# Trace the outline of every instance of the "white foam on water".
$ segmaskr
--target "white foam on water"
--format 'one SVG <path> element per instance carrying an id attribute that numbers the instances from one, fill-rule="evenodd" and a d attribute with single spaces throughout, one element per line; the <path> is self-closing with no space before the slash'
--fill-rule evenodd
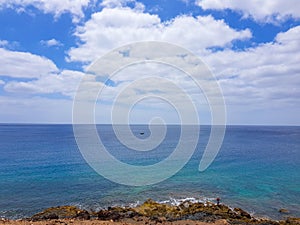
<path id="1" fill-rule="evenodd" d="M 169 204 L 173 205 L 178 206 L 183 203 L 185 202 L 196 203 L 202 203 L 206 204 L 208 202 L 215 202 L 215 199 L 213 198 L 204 197 L 198 198 L 193 197 L 177 198 L 173 198 L 171 196 L 169 200 L 159 201 L 157 202 L 164 204 Z"/>

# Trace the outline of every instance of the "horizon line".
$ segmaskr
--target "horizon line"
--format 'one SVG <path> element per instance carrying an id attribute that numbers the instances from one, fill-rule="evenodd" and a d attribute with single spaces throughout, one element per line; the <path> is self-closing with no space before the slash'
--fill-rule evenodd
<path id="1" fill-rule="evenodd" d="M 175 125 L 178 126 L 182 125 L 187 126 L 197 126 L 195 125 L 202 126 L 268 126 L 272 127 L 276 126 L 295 127 L 299 127 L 300 125 L 300 124 L 291 125 L 289 124 L 227 124 L 223 125 L 219 124 L 214 125 L 210 124 L 187 124 L 171 123 L 168 123 L 164 124 L 151 124 L 154 125 L 164 125 L 171 126 Z M 114 125 L 111 123 L 105 123 L 87 124 L 83 124 L 63 123 L 49 123 L 41 122 L 43 123 L 35 122 L 11 122 L 13 123 L 8 122 L 2 123 L 4 122 L 0 122 L 0 125 Z M 150 124 L 144 123 L 130 123 L 129 125 L 148 125 Z M 128 124 L 113 124 L 116 125 L 121 125 L 123 126 Z"/>

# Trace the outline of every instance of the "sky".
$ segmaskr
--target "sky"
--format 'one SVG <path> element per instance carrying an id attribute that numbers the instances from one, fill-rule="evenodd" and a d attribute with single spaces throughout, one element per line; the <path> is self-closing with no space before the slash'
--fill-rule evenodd
<path id="1" fill-rule="evenodd" d="M 121 46 L 143 41 L 158 41 L 174 44 L 188 50 L 200 58 L 214 76 L 222 91 L 226 107 L 227 124 L 264 125 L 300 125 L 300 9 L 298 0 L 282 0 L 266 1 L 252 0 L 246 1 L 232 0 L 75 0 L 0 0 L 0 123 L 72 123 L 73 100 L 81 81 L 86 76 L 91 65 L 109 52 Z M 104 89 L 100 100 L 97 104 L 97 123 L 111 123 L 111 108 L 114 103 L 114 97 L 129 84 L 142 77 L 144 73 L 159 76 L 163 76 L 177 84 L 189 94 L 194 102 L 202 124 L 211 124 L 210 106 L 205 100 L 203 90 L 196 90 L 191 81 L 183 78 L 183 74 L 165 65 L 150 65 L 144 64 L 126 68 L 111 79 L 99 81 Z M 134 106 L 129 120 L 133 123 L 146 123 L 156 116 L 166 117 L 166 123 L 178 123 L 180 116 L 166 101 L 150 98 Z M 160 91 L 160 84 L 149 78 L 146 91 Z M 138 98 L 140 91 L 133 94 Z"/>

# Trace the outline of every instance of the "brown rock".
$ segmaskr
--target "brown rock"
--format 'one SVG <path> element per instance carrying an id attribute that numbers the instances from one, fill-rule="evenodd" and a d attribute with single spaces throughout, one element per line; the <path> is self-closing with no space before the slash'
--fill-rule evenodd
<path id="1" fill-rule="evenodd" d="M 284 214 L 288 214 L 290 212 L 286 209 L 284 208 L 280 208 L 282 209 L 279 209 L 279 212 Z"/>
<path id="2" fill-rule="evenodd" d="M 238 215 L 242 217 L 244 217 L 250 219 L 251 219 L 251 215 L 245 211 L 239 208 L 234 208 L 234 210 L 237 214 Z"/>
<path id="3" fill-rule="evenodd" d="M 300 218 L 288 218 L 285 222 L 286 225 L 300 225 Z"/>
<path id="4" fill-rule="evenodd" d="M 89 219 L 89 213 L 85 210 L 81 210 L 78 208 L 74 206 L 58 206 L 60 207 L 55 207 L 49 208 L 41 212 L 34 215 L 30 218 L 33 221 L 47 220 L 60 219 L 70 219 L 74 218 L 81 219 L 85 219 L 85 220 Z"/>

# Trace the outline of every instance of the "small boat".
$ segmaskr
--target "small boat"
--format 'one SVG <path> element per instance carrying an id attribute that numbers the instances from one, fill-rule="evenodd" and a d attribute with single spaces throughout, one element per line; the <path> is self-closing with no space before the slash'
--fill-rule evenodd
<path id="1" fill-rule="evenodd" d="M 140 135 L 144 135 L 144 132 L 140 132 Z"/>

